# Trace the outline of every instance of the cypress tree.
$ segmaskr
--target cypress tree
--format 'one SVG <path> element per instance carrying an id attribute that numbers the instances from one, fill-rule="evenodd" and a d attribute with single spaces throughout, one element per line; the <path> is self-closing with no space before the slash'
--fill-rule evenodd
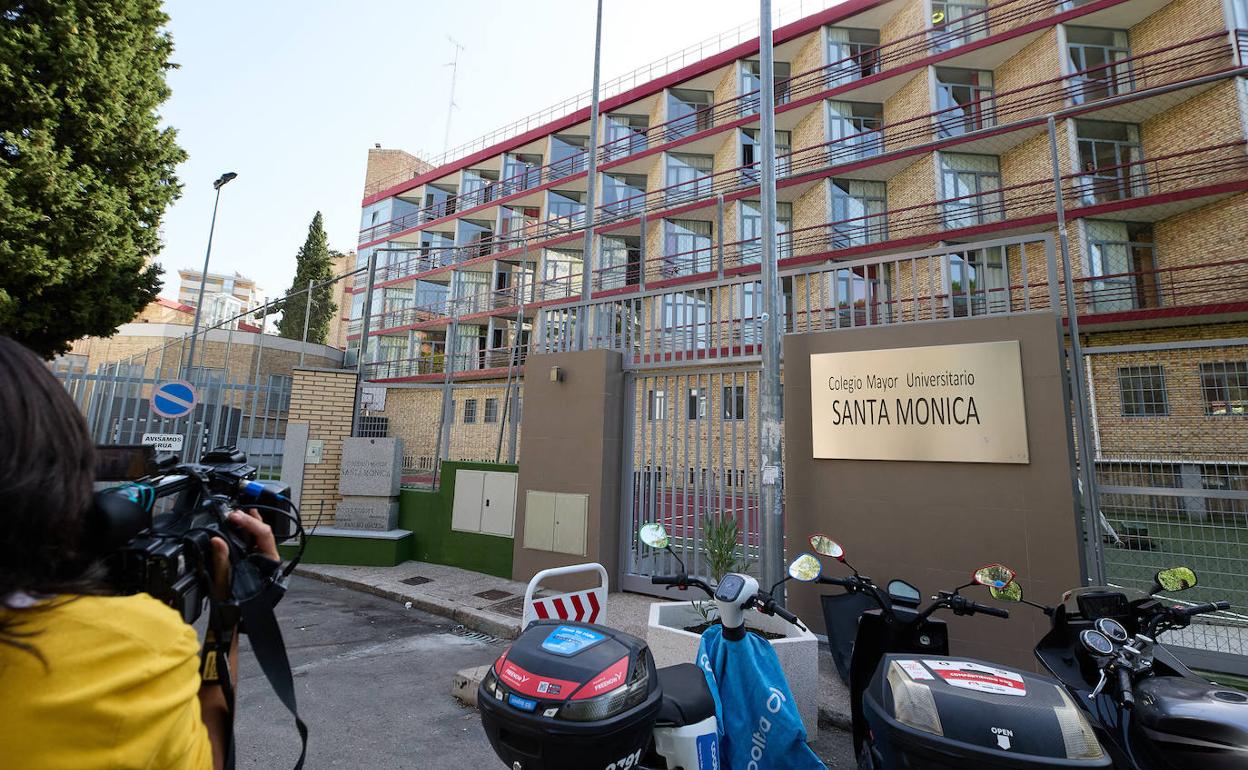
<path id="1" fill-rule="evenodd" d="M 303 339 L 304 317 L 307 304 L 306 288 L 309 280 L 319 284 L 333 277 L 333 267 L 331 251 L 328 247 L 322 214 L 318 210 L 309 226 L 306 240 L 296 256 L 296 273 L 288 294 L 291 298 L 281 304 L 282 316 L 278 324 L 278 331 L 281 337 L 299 340 Z M 310 318 L 308 322 L 308 341 L 325 345 L 332 316 L 337 308 L 333 300 L 333 284 L 327 284 L 313 290 Z"/>

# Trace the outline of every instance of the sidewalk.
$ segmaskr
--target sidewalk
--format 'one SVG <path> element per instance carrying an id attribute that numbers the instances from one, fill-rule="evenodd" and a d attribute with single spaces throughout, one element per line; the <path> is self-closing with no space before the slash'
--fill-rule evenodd
<path id="1" fill-rule="evenodd" d="M 372 594 L 404 604 L 410 602 L 413 608 L 452 619 L 470 629 L 499 638 L 512 639 L 519 635 L 523 600 L 526 584 L 444 565 L 409 561 L 394 567 L 365 567 L 322 565 L 300 565 L 296 574 Z M 850 724 L 848 691 L 837 676 L 829 655 L 820 650 L 819 725 L 849 730 Z M 625 592 L 612 592 L 608 599 L 605 625 L 645 639 L 650 605 L 663 599 Z"/>

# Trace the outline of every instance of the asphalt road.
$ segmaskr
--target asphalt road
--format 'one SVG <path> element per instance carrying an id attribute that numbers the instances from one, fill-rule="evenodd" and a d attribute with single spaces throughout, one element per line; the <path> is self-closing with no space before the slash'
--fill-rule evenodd
<path id="1" fill-rule="evenodd" d="M 464 707 L 449 693 L 452 675 L 460 669 L 492 662 L 504 646 L 455 633 L 455 623 L 380 598 L 297 577 L 277 610 L 294 672 L 300 712 L 310 731 L 306 768 L 420 769 L 467 768 L 486 770 L 505 767 L 487 743 L 475 709 Z M 291 718 L 269 688 L 245 644 L 241 655 L 237 721 L 238 767 L 271 770 L 293 767 L 298 755 L 298 737 Z M 823 729 L 815 749 L 833 769 L 854 767 L 848 736 L 836 730 Z"/>

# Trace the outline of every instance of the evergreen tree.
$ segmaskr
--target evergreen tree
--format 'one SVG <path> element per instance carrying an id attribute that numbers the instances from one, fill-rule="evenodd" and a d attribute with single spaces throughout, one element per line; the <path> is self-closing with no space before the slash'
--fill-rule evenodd
<path id="1" fill-rule="evenodd" d="M 309 226 L 307 238 L 297 254 L 296 274 L 288 294 L 292 297 L 280 305 L 282 316 L 278 324 L 278 331 L 281 337 L 299 340 L 303 339 L 305 310 L 307 306 L 306 290 L 309 280 L 319 284 L 333 277 L 333 257 L 327 243 L 322 214 L 318 210 Z M 325 345 L 333 313 L 337 310 L 333 297 L 333 284 L 326 284 L 313 290 L 310 317 L 308 323 L 307 341 Z"/>
<path id="2" fill-rule="evenodd" d="M 159 127 L 158 108 L 170 94 L 165 78 L 173 43 L 162 27 L 168 21 L 158 0 L 9 0 L 0 2 L 0 331 L 48 357 L 67 350 L 69 342 L 87 335 L 109 336 L 155 298 L 160 287 L 160 269 L 148 261 L 160 250 L 159 229 L 165 209 L 181 192 L 174 170 L 186 155 L 177 145 L 173 129 Z"/>

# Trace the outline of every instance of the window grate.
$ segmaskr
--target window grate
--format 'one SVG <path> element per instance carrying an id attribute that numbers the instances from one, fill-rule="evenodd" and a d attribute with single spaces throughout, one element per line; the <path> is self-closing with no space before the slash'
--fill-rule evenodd
<path id="1" fill-rule="evenodd" d="M 1127 417 L 1153 417 L 1170 415 L 1163 367 L 1157 365 L 1120 367 L 1118 371 L 1122 408 L 1122 416 Z"/>

